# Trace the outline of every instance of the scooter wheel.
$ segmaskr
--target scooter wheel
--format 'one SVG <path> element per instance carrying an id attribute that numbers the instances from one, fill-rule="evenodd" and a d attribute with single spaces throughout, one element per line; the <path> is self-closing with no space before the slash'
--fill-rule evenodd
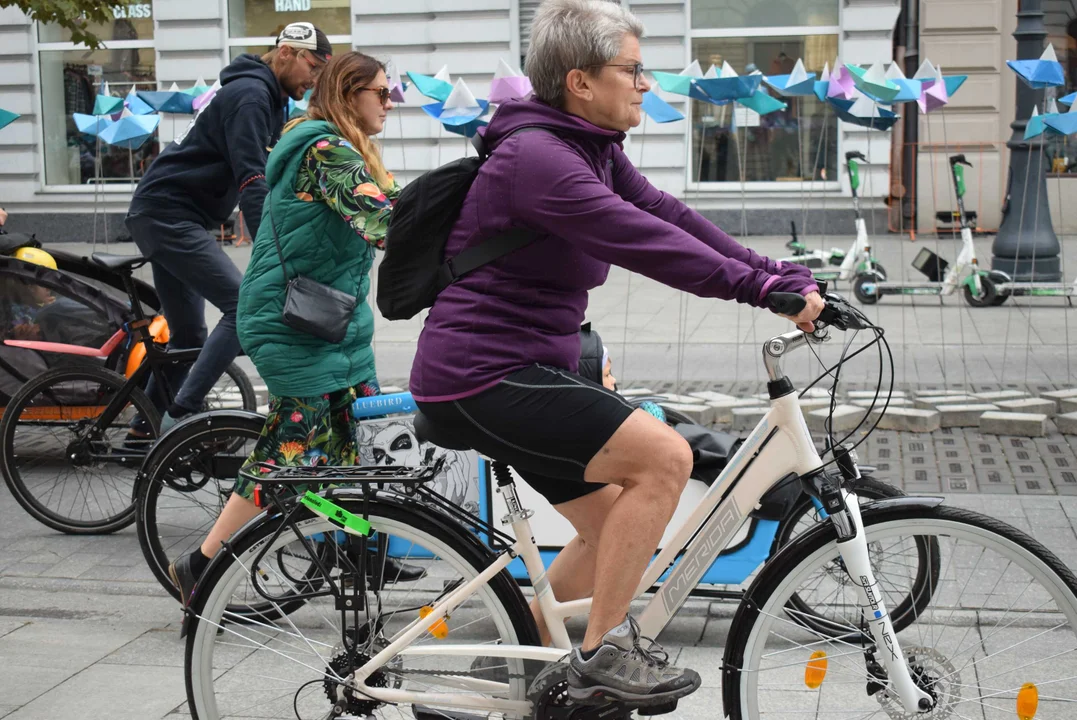
<path id="1" fill-rule="evenodd" d="M 1011 297 L 1011 293 L 1007 293 L 1001 294 L 997 294 L 992 303 L 993 306 L 1001 306 Z"/>
<path id="2" fill-rule="evenodd" d="M 853 294 L 860 303 L 868 305 L 876 304 L 879 300 L 875 286 L 881 279 L 875 275 L 863 274 L 856 277 L 853 286 Z M 864 286 L 871 287 L 870 291 Z"/>
<path id="3" fill-rule="evenodd" d="M 963 285 L 963 290 L 965 301 L 969 306 L 978 308 L 983 307 L 995 306 L 998 295 L 995 284 L 985 275 L 980 275 L 981 294 L 977 297 L 973 288 L 968 285 Z"/>

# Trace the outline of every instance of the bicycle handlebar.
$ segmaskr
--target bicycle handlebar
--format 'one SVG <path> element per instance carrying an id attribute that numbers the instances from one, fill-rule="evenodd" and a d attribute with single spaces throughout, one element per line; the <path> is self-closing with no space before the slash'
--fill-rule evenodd
<path id="1" fill-rule="evenodd" d="M 825 306 L 816 320 L 816 327 L 822 327 L 832 326 L 844 331 L 851 330 L 861 330 L 867 327 L 852 306 L 843 298 L 839 295 L 827 293 L 826 283 L 819 282 L 821 294 L 825 302 Z M 767 297 L 768 306 L 780 314 L 788 316 L 794 316 L 800 313 L 806 305 L 806 300 L 804 296 L 797 293 L 770 293 Z"/>

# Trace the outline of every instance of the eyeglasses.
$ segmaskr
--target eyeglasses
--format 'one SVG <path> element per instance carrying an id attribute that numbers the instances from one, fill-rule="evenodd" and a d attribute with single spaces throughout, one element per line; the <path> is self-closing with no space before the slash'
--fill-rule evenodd
<path id="1" fill-rule="evenodd" d="M 588 67 L 603 67 L 626 68 L 631 68 L 633 71 L 633 82 L 635 88 L 639 88 L 642 80 L 643 79 L 644 67 L 642 63 L 635 63 L 631 64 L 595 64 Z"/>
<path id="2" fill-rule="evenodd" d="M 391 94 L 391 89 L 387 87 L 377 88 L 362 87 L 357 89 L 356 92 L 360 92 L 367 91 L 377 93 L 381 104 L 384 105 L 389 102 Z"/>
<path id="3" fill-rule="evenodd" d="M 303 58 L 308 65 L 313 76 L 318 77 L 326 64 L 325 62 L 320 63 L 312 61 L 306 52 L 300 52 L 299 57 Z"/>

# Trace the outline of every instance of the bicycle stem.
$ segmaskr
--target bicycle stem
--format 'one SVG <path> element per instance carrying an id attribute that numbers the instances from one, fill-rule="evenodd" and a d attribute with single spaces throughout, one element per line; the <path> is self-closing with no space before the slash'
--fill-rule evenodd
<path id="1" fill-rule="evenodd" d="M 931 696 L 916 685 L 912 678 L 882 595 L 880 585 L 871 566 L 858 497 L 842 488 L 841 493 L 845 506 L 843 514 L 832 513 L 830 517 L 839 533 L 838 549 L 854 587 L 858 604 L 866 618 L 877 648 L 881 650 L 880 658 L 887 671 L 890 687 L 897 696 L 906 711 L 916 713 L 925 712 L 935 706 Z"/>

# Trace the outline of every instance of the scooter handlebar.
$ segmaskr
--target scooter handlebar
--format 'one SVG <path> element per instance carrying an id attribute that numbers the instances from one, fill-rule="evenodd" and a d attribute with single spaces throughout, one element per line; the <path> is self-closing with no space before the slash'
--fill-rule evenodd
<path id="1" fill-rule="evenodd" d="M 866 162 L 866 156 L 862 152 L 858 151 L 848 151 L 845 154 L 846 163 L 854 159 Z"/>
<path id="2" fill-rule="evenodd" d="M 969 167 L 973 167 L 973 164 L 967 160 L 963 154 L 959 154 L 950 156 L 949 160 L 951 165 L 960 164 Z"/>

